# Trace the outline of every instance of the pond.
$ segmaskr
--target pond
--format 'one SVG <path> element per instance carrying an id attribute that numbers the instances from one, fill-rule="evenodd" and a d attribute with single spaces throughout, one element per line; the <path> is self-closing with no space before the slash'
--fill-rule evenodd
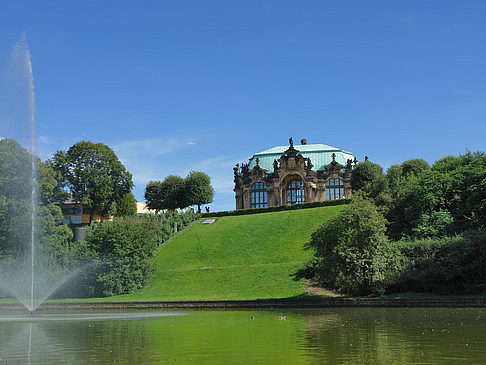
<path id="1" fill-rule="evenodd" d="M 331 308 L 318 310 L 244 311 L 205 311 L 177 313 L 161 312 L 104 313 L 61 314 L 52 315 L 42 311 L 33 321 L 23 316 L 0 314 L 0 364 L 163 364 L 167 363 L 200 364 L 382 364 L 484 363 L 486 358 L 486 309 L 441 309 Z"/>

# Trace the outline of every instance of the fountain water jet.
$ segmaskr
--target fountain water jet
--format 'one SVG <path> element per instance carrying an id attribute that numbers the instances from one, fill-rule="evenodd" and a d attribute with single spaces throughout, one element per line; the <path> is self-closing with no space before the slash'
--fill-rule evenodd
<path id="1" fill-rule="evenodd" d="M 21 159 L 13 160 L 12 176 L 6 176 L 15 182 L 14 175 L 19 173 L 23 180 L 29 180 L 28 185 L 23 181 L 11 184 L 10 191 L 0 193 L 7 194 L 13 203 L 28 201 L 28 217 L 21 212 L 17 216 L 9 217 L 11 225 L 18 227 L 26 233 L 21 238 L 10 238 L 12 246 L 23 246 L 11 249 L 23 253 L 16 256 L 14 261 L 2 262 L 0 268 L 0 283 L 12 294 L 19 299 L 31 313 L 61 285 L 74 275 L 71 273 L 68 278 L 65 274 L 54 276 L 49 272 L 49 262 L 40 262 L 36 249 L 37 240 L 42 241 L 36 225 L 38 218 L 38 174 L 37 167 L 39 162 L 36 156 L 36 129 L 34 81 L 30 51 L 24 33 L 20 40 L 13 49 L 4 79 L 5 89 L 3 93 L 1 123 L 0 136 L 16 139 L 25 150 L 23 154 L 30 156 L 30 162 Z M 14 142 L 0 139 L 0 143 L 10 143 Z M 23 161 L 15 166 L 17 160 Z M 7 159 L 7 165 L 12 162 Z M 26 185 L 23 189 L 20 185 Z M 28 246 L 24 250 L 23 245 Z"/>

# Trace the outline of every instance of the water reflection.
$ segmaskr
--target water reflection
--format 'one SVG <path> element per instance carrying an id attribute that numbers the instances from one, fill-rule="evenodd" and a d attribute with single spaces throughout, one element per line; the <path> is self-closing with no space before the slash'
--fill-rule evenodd
<path id="1" fill-rule="evenodd" d="M 208 364 L 328 364 L 340 363 L 379 364 L 482 363 L 486 356 L 486 318 L 482 309 L 389 309 L 343 308 L 339 309 L 288 311 L 227 311 L 197 312 L 195 316 L 147 318 L 116 320 L 104 318 L 72 321 L 0 322 L 0 364 L 156 364 L 170 362 Z M 286 320 L 276 319 L 285 314 Z"/>
<path id="2" fill-rule="evenodd" d="M 46 356 L 42 356 L 42 361 L 54 361 L 56 357 L 48 356 L 49 353 L 56 354 L 58 350 L 58 346 L 48 339 L 43 329 L 38 327 L 34 322 L 25 322 L 21 323 L 2 323 L 0 334 L 3 341 L 0 342 L 0 364 L 6 364 L 10 363 L 17 364 L 37 364 L 35 360 L 40 348 Z M 61 358 L 68 358 L 61 352 Z"/>
<path id="3" fill-rule="evenodd" d="M 397 309 L 363 308 L 361 309 L 334 309 L 325 314 L 321 313 L 306 316 L 307 323 L 306 338 L 311 357 L 323 363 L 384 363 L 415 364 L 446 363 L 483 363 L 486 355 L 486 323 L 483 309 Z"/>
<path id="4" fill-rule="evenodd" d="M 152 352 L 144 350 L 150 346 L 151 341 L 145 333 L 145 320 L 181 316 L 173 313 L 149 313 L 137 312 L 128 314 L 117 313 L 46 314 L 32 317 L 23 315 L 0 316 L 0 364 L 130 364 L 144 364 Z"/>

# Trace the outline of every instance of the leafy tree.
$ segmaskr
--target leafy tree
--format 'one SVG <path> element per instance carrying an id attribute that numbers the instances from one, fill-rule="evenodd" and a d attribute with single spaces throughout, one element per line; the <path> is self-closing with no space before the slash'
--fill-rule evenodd
<path id="1" fill-rule="evenodd" d="M 31 180 L 32 157 L 23 147 L 14 140 L 10 139 L 0 139 L 0 194 L 8 199 L 21 200 L 30 200 L 32 187 Z"/>
<path id="2" fill-rule="evenodd" d="M 164 199 L 164 203 L 163 208 L 165 209 L 174 210 L 178 208 L 183 208 L 188 206 L 189 204 L 186 194 L 185 187 L 185 180 L 178 176 L 170 175 L 165 178 L 161 185 L 161 189 Z"/>
<path id="3" fill-rule="evenodd" d="M 170 175 L 162 181 L 152 181 L 147 184 L 145 195 L 146 202 L 148 208 L 158 211 L 165 209 L 173 210 L 186 207 L 191 204 L 187 198 L 185 187 L 186 188 L 185 180 L 178 176 Z"/>
<path id="4" fill-rule="evenodd" d="M 90 210 L 90 223 L 93 219 L 93 216 L 95 211 L 106 217 L 111 213 L 114 203 L 128 193 L 133 185 L 132 176 L 125 168 L 111 148 L 101 143 L 96 144 L 88 141 L 81 141 L 70 147 L 67 152 L 62 151 L 58 151 L 53 158 L 53 164 L 62 178 L 62 184 L 68 188 L 72 195 L 74 201 L 84 203 Z"/>
<path id="5" fill-rule="evenodd" d="M 402 166 L 402 175 L 406 177 L 414 177 L 422 175 L 425 172 L 430 171 L 430 166 L 425 160 L 421 159 L 412 159 L 402 163 L 401 168 Z"/>
<path id="6" fill-rule="evenodd" d="M 353 196 L 351 204 L 343 209 L 339 215 L 328 220 L 312 235 L 309 245 L 315 249 L 315 272 L 318 280 L 323 284 L 329 287 L 356 294 L 368 294 L 382 291 L 389 266 L 391 255 L 391 250 L 385 233 L 386 229 L 386 221 L 377 210 L 372 200 L 365 198 L 358 192 Z"/>
<path id="7" fill-rule="evenodd" d="M 137 203 L 135 198 L 133 194 L 131 193 L 127 193 L 118 200 L 116 202 L 115 215 L 116 217 L 131 216 L 135 215 L 137 212 Z"/>
<path id="8" fill-rule="evenodd" d="M 459 167 L 461 163 L 461 159 L 460 157 L 450 156 L 450 155 L 442 158 L 436 161 L 432 166 L 432 170 L 435 171 L 442 173 L 447 173 L 452 171 Z"/>
<path id="9" fill-rule="evenodd" d="M 403 169 L 401 165 L 393 165 L 388 168 L 386 175 L 387 180 L 389 189 L 392 195 L 395 196 L 397 193 L 401 185 L 404 183 L 405 179 L 403 175 Z"/>
<path id="10" fill-rule="evenodd" d="M 30 241 L 32 213 L 32 189 L 35 188 L 41 205 L 48 206 L 52 200 L 57 183 L 53 176 L 53 172 L 49 165 L 45 165 L 36 157 L 32 160 L 32 155 L 13 139 L 0 139 L 0 255 L 18 257 L 25 253 Z M 35 201 L 37 212 L 36 219 L 46 219 L 53 210 L 51 206 L 46 214 Z M 33 182 L 32 178 L 32 164 L 34 162 L 37 174 Z M 36 231 L 41 231 L 42 225 L 38 222 Z M 38 241 L 42 237 L 36 237 Z"/>
<path id="11" fill-rule="evenodd" d="M 99 262 L 88 276 L 93 283 L 92 293 L 87 293 L 96 296 L 109 296 L 130 293 L 144 286 L 150 277 L 153 270 L 150 261 L 154 254 L 158 245 L 157 233 L 160 229 L 160 225 L 156 220 L 144 219 L 140 217 L 117 218 L 111 222 L 104 222 L 98 225 L 95 229 L 90 231 L 86 238 L 86 243 L 89 250 L 95 252 L 99 258 Z"/>
<path id="12" fill-rule="evenodd" d="M 467 153 L 458 157 L 447 156 L 436 161 L 430 171 L 426 169 L 420 173 L 416 174 L 412 172 L 403 180 L 393 188 L 393 200 L 392 205 L 387 214 L 387 218 L 390 223 L 389 232 L 390 238 L 399 239 L 403 237 L 419 238 L 430 237 L 440 237 L 448 234 L 457 233 L 470 229 L 479 229 L 484 228 L 486 220 L 486 156 L 481 152 Z M 421 161 L 416 164 L 425 166 Z"/>
<path id="13" fill-rule="evenodd" d="M 67 192 L 63 190 L 60 183 L 59 183 L 62 179 L 62 177 L 53 165 L 52 161 L 48 160 L 47 161 L 40 163 L 38 168 L 39 172 L 39 184 L 40 186 L 39 199 L 43 204 L 56 203 L 61 203 L 67 200 L 69 196 Z"/>
<path id="14" fill-rule="evenodd" d="M 30 203 L 32 188 L 31 179 L 32 157 L 22 146 L 12 139 L 2 139 L 0 142 L 0 256 L 6 257 L 19 256 L 23 254 L 26 248 L 26 243 L 30 241 L 31 215 L 32 211 L 31 202 Z"/>
<path id="15" fill-rule="evenodd" d="M 198 213 L 201 213 L 201 204 L 208 204 L 212 202 L 214 194 L 214 190 L 210 184 L 210 177 L 202 172 L 191 171 L 186 178 L 185 183 L 185 190 L 189 204 L 198 206 Z"/>
<path id="16" fill-rule="evenodd" d="M 49 164 L 42 163 L 40 159 L 34 157 L 29 153 L 14 140 L 2 139 L 0 143 L 0 267 L 5 283 L 10 283 L 10 289 L 19 293 L 24 286 L 18 284 L 23 279 L 19 272 L 24 265 L 30 265 L 30 254 L 32 227 L 32 218 L 35 224 L 34 239 L 36 253 L 35 257 L 36 277 L 36 287 L 41 291 L 49 287 L 57 280 L 65 277 L 67 272 L 73 269 L 74 263 L 80 258 L 75 246 L 71 245 L 72 237 L 72 232 L 66 225 L 60 224 L 62 220 L 62 213 L 60 208 L 51 202 L 56 201 L 57 185 L 54 172 Z M 32 192 L 33 186 L 37 192 L 38 201 L 32 202 Z M 32 163 L 35 164 L 37 175 L 32 180 Z M 36 209 L 33 213 L 33 204 Z"/>
<path id="17" fill-rule="evenodd" d="M 450 193 L 451 197 L 450 210 L 454 218 L 454 231 L 459 232 L 468 229 L 482 229 L 486 228 L 486 155 L 469 160 L 464 158 L 464 162 L 449 175 L 452 179 Z"/>
<path id="18" fill-rule="evenodd" d="M 359 163 L 353 168 L 353 172 L 351 178 L 351 186 L 354 192 L 355 191 L 361 190 L 366 193 L 371 197 L 375 198 L 382 192 L 387 190 L 387 181 L 382 169 L 379 165 L 369 161 L 366 161 Z"/>
<path id="19" fill-rule="evenodd" d="M 394 198 L 392 206 L 387 217 L 390 224 L 388 232 L 390 238 L 397 239 L 404 237 L 421 237 L 434 236 L 438 234 L 445 234 L 451 222 L 449 209 L 451 201 L 450 190 L 451 192 L 451 177 L 434 171 L 429 171 L 416 178 L 409 179 L 401 185 Z M 430 225 L 428 230 L 426 225 Z"/>
<path id="20" fill-rule="evenodd" d="M 480 151 L 470 152 L 472 151 L 467 150 L 465 154 L 461 154 L 459 157 L 461 160 L 463 164 L 468 164 L 474 161 L 486 156 L 486 155 L 484 152 Z"/>
<path id="21" fill-rule="evenodd" d="M 436 237 L 440 237 L 447 233 L 453 222 L 453 218 L 451 214 L 448 210 L 442 209 L 438 209 L 440 210 L 435 210 L 429 213 L 423 213 L 417 221 L 417 226 L 412 228 L 413 236 L 415 238 Z"/>
<path id="22" fill-rule="evenodd" d="M 472 151 L 467 151 L 466 153 L 459 156 L 458 157 L 454 156 L 446 156 L 438 160 L 433 164 L 432 169 L 435 171 L 442 173 L 449 173 L 461 167 L 462 166 L 467 165 L 485 156 L 485 153 L 480 151 L 470 152 Z"/>
<path id="23" fill-rule="evenodd" d="M 150 181 L 146 187 L 144 196 L 146 201 L 146 204 L 148 208 L 156 211 L 157 213 L 163 209 L 163 203 L 161 187 L 162 183 L 161 181 Z"/>

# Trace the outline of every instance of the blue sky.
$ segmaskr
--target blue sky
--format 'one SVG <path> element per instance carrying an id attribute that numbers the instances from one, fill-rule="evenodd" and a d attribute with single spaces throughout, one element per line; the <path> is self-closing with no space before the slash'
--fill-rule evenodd
<path id="1" fill-rule="evenodd" d="M 211 210 L 234 209 L 232 166 L 246 161 L 252 154 L 274 146 L 287 144 L 289 137 L 336 146 L 352 152 L 362 161 L 365 155 L 385 168 L 411 158 L 423 158 L 430 163 L 448 154 L 457 155 L 468 150 L 486 150 L 486 1 L 195 1 L 42 1 L 0 0 L 0 66 L 6 65 L 12 48 L 25 30 L 31 51 L 36 95 L 36 111 L 39 155 L 44 159 L 80 140 L 102 142 L 112 147 L 134 177 L 136 199 L 142 201 L 146 183 L 173 174 L 184 176 L 191 170 L 203 171 L 211 175 L 216 194 Z"/>

